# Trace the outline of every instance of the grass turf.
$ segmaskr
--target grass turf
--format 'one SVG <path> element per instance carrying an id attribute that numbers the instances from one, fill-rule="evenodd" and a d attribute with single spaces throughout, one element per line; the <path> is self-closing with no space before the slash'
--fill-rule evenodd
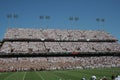
<path id="1" fill-rule="evenodd" d="M 97 80 L 101 80 L 99 79 L 105 76 L 107 76 L 105 77 L 109 80 L 111 80 L 111 78 L 112 74 L 119 75 L 120 75 L 120 68 L 105 68 L 103 69 L 85 69 L 81 70 L 83 69 L 79 70 L 60 70 L 56 71 L 58 70 L 52 71 L 40 71 L 24 72 L 8 72 L 0 73 L 0 80 L 81 80 L 82 77 L 84 77 L 88 80 L 90 80 L 91 76 L 94 75 L 97 77 Z"/>

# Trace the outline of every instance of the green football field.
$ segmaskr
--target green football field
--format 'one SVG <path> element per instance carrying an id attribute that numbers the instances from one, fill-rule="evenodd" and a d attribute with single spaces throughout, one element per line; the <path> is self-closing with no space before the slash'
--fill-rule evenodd
<path id="1" fill-rule="evenodd" d="M 81 80 L 82 77 L 84 77 L 88 80 L 90 80 L 91 76 L 94 75 L 97 77 L 97 80 L 101 80 L 99 79 L 105 76 L 107 76 L 105 77 L 109 80 L 111 80 L 111 78 L 112 74 L 119 75 L 120 75 L 120 68 L 105 68 L 103 69 L 92 69 L 76 70 L 66 70 L 50 71 L 40 71 L 24 72 L 6 72 L 0 73 L 0 80 Z"/>

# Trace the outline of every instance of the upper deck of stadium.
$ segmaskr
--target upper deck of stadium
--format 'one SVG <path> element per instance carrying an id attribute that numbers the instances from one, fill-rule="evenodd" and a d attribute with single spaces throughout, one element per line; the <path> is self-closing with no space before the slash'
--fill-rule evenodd
<path id="1" fill-rule="evenodd" d="M 4 37 L 4 39 L 14 39 L 12 40 L 19 39 L 17 40 L 24 39 L 39 40 L 43 40 L 41 41 L 46 40 L 65 41 L 80 41 L 78 40 L 82 41 L 87 40 L 91 41 L 89 40 L 100 41 L 107 41 L 111 40 L 116 41 L 117 39 L 108 33 L 104 31 L 99 31 L 95 30 L 97 31 L 93 30 L 95 31 L 91 30 L 64 30 L 56 29 L 58 30 L 54 29 L 28 29 L 18 28 L 14 28 L 12 29 L 8 29 Z"/>
<path id="2" fill-rule="evenodd" d="M 0 50 L 0 54 L 20 54 L 18 53 L 27 54 L 42 54 L 59 53 L 57 54 L 70 53 L 76 54 L 83 53 L 119 53 L 120 51 L 120 44 L 119 44 L 117 39 L 108 33 L 104 31 L 92 30 L 69 30 L 51 29 L 30 29 L 18 28 L 14 28 L 12 29 L 8 29 L 6 33 L 5 34 L 3 41 L 0 43 L 1 47 Z"/>

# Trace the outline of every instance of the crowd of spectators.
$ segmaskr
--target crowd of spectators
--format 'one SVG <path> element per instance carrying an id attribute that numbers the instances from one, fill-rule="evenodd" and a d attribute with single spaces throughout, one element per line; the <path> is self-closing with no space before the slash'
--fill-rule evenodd
<path id="1" fill-rule="evenodd" d="M 106 68 L 116 67 L 120 67 L 120 57 L 106 56 L 102 56 L 100 57 L 36 57 L 28 58 L 30 57 L 14 58 L 0 58 L 0 69 L 3 70 L 10 71 L 15 70 L 19 71 L 28 70 L 50 70 L 63 69 L 61 70 L 66 69 L 84 69 L 99 68 L 104 68 L 108 67 Z"/>
<path id="2" fill-rule="evenodd" d="M 41 39 L 42 41 L 4 41 L 0 47 L 0 54 L 2 53 L 6 54 L 20 53 L 26 54 L 25 53 L 33 54 L 31 53 L 55 53 L 80 52 L 78 53 L 87 52 L 95 52 L 93 53 L 102 52 L 120 52 L 120 46 L 114 37 L 104 31 L 83 30 L 60 30 L 48 29 L 44 30 L 40 29 L 22 29 L 19 28 L 15 29 L 8 29 L 5 35 L 4 39 L 13 39 L 11 40 L 18 39 Z M 10 71 L 15 70 L 13 71 L 32 70 L 45 70 L 64 69 L 77 69 L 75 68 L 82 69 L 96 68 L 113 67 L 120 67 L 120 57 L 114 56 L 107 56 L 91 57 L 93 56 L 85 57 L 62 57 L 58 56 L 60 57 L 23 57 L 5 58 L 0 58 L 0 70 Z M 93 42 L 90 42 L 88 41 L 92 39 L 95 40 L 115 40 L 111 42 L 102 42 L 97 41 Z M 59 41 L 44 41 L 46 39 L 53 40 L 51 39 L 58 40 Z M 87 39 L 87 41 L 77 41 L 75 40 L 80 40 L 78 39 Z M 62 40 L 66 40 L 67 41 L 62 41 Z"/>
<path id="3" fill-rule="evenodd" d="M 66 30 L 48 29 L 29 29 L 15 28 L 13 29 L 8 29 L 5 35 L 4 39 L 14 39 L 41 39 L 42 41 L 33 42 L 31 41 L 25 41 L 19 42 L 21 41 L 5 42 L 3 43 L 1 48 L 0 51 L 0 52 L 9 53 L 40 53 L 53 52 L 57 53 L 55 52 L 120 52 L 120 45 L 117 43 L 116 38 L 115 38 L 109 34 L 104 31 L 84 30 Z M 89 42 L 90 39 L 95 40 L 116 40 L 113 42 Z M 84 39 L 88 41 L 88 42 L 82 42 L 78 41 L 79 42 L 73 42 L 75 41 L 73 40 L 78 40 L 80 39 Z M 53 40 L 57 40 L 59 41 L 57 42 L 48 42 L 44 41 L 46 39 Z M 61 41 L 62 40 L 66 40 L 66 42 L 58 42 Z M 70 40 L 71 42 L 68 41 Z M 73 41 L 71 41 L 72 39 Z"/>
<path id="4" fill-rule="evenodd" d="M 43 30 L 45 29 L 25 29 L 19 28 L 15 28 L 13 29 L 8 29 L 6 33 L 4 38 L 7 39 L 19 39 L 23 38 L 32 39 L 40 39 L 42 40 L 47 39 L 62 40 L 72 40 L 87 39 L 102 40 L 116 40 L 116 38 L 115 38 L 109 34 L 104 31 L 92 30 L 67 30 L 47 29 Z"/>
<path id="5" fill-rule="evenodd" d="M 89 42 L 91 43 L 85 42 L 4 42 L 0 50 L 0 52 L 9 53 L 43 53 L 56 52 L 54 53 L 61 52 L 120 52 L 120 44 L 113 42 Z"/>

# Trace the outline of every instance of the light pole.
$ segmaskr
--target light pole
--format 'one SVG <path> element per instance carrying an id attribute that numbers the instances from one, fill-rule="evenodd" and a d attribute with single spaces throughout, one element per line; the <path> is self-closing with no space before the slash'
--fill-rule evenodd
<path id="1" fill-rule="evenodd" d="M 45 16 L 46 22 L 46 29 L 48 29 L 48 20 L 50 20 L 50 16 Z"/>
<path id="2" fill-rule="evenodd" d="M 40 21 L 41 20 L 46 20 L 46 28 L 48 28 L 47 23 L 48 25 L 48 19 L 49 21 L 51 17 L 49 16 L 39 16 Z M 41 27 L 42 25 L 42 21 L 41 22 Z"/>
<path id="3" fill-rule="evenodd" d="M 72 28 L 72 25 L 73 17 L 69 17 L 70 24 L 70 28 Z"/>
<path id="4" fill-rule="evenodd" d="M 10 19 L 12 18 L 12 14 L 8 14 L 6 15 L 8 22 L 8 29 L 10 26 Z"/>
<path id="5" fill-rule="evenodd" d="M 71 16 L 69 17 L 69 21 L 72 21 L 70 22 L 71 24 L 70 28 L 71 27 L 72 28 L 74 21 L 78 21 L 79 19 L 79 17 L 75 17 Z M 73 22 L 73 23 L 72 24 L 72 22 Z"/>
<path id="6" fill-rule="evenodd" d="M 104 29 L 104 24 L 105 20 L 106 19 L 102 18 L 101 21 L 103 24 L 102 25 Z"/>
<path id="7" fill-rule="evenodd" d="M 96 18 L 96 20 L 98 23 L 98 27 L 100 27 L 100 22 L 102 22 L 102 25 L 101 25 L 103 28 L 104 30 L 104 25 L 105 19 L 103 18 Z"/>
<path id="8" fill-rule="evenodd" d="M 13 17 L 15 19 L 14 22 L 15 27 L 17 25 L 16 20 L 18 17 L 18 15 L 16 14 L 14 14 Z"/>
<path id="9" fill-rule="evenodd" d="M 96 20 L 98 23 L 98 28 L 99 26 L 100 19 L 98 18 L 96 18 Z"/>
<path id="10" fill-rule="evenodd" d="M 14 21 L 15 21 L 14 24 L 16 24 L 16 20 L 15 19 L 19 18 L 18 17 L 18 15 L 16 14 L 7 14 L 6 16 L 8 20 L 8 27 L 10 27 L 10 19 L 12 19 L 13 17 Z"/>

